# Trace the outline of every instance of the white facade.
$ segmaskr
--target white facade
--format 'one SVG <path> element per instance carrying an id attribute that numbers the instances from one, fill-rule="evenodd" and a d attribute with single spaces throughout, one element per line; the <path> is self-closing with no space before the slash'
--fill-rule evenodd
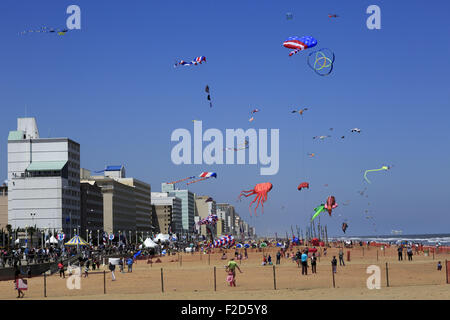
<path id="1" fill-rule="evenodd" d="M 52 229 L 63 230 L 68 234 L 73 228 L 77 228 L 80 222 L 80 195 L 79 176 L 80 144 L 66 138 L 46 139 L 40 139 L 34 118 L 18 119 L 18 130 L 10 132 L 8 140 L 8 187 L 9 191 L 8 204 L 8 222 L 13 228 L 31 226 L 35 226 L 41 229 Z"/>

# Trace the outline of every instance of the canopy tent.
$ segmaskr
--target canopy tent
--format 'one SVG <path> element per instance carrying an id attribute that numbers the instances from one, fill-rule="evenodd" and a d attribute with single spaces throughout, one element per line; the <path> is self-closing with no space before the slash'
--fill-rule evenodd
<path id="1" fill-rule="evenodd" d="M 52 235 L 46 242 L 46 244 L 58 244 L 58 240 Z"/>
<path id="2" fill-rule="evenodd" d="M 160 239 L 161 243 L 167 242 L 170 242 L 170 235 L 166 234 L 163 234 L 161 233 L 159 234 L 155 237 L 153 241 L 157 243 Z"/>
<path id="3" fill-rule="evenodd" d="M 72 246 L 89 246 L 89 244 L 82 239 L 82 238 L 77 235 L 74 236 L 74 237 L 67 242 L 66 241 L 65 245 Z"/>
<path id="4" fill-rule="evenodd" d="M 143 246 L 143 247 L 152 248 L 154 248 L 158 246 L 158 244 L 153 241 L 149 238 L 148 238 L 144 241 Z"/>

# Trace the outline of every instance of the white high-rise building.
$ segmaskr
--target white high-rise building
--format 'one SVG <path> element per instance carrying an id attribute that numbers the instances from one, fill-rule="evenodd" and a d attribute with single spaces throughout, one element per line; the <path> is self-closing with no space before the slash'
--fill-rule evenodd
<path id="1" fill-rule="evenodd" d="M 10 131 L 8 138 L 8 222 L 14 228 L 23 228 L 32 226 L 36 228 L 62 230 L 67 234 L 73 234 L 80 224 L 80 144 L 67 138 L 40 138 L 35 118 L 18 118 L 17 131 Z"/>

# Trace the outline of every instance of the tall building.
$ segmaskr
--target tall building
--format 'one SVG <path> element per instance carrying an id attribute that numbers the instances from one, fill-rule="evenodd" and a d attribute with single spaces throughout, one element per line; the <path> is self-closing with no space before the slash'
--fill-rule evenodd
<path id="1" fill-rule="evenodd" d="M 203 219 L 211 215 L 217 215 L 216 208 L 216 203 L 214 200 L 206 202 L 210 197 L 208 196 L 195 196 L 195 215 L 199 217 L 199 220 Z M 214 238 L 217 237 L 217 230 L 216 226 L 204 225 L 200 225 L 200 235 L 209 236 L 209 232 L 211 232 Z"/>
<path id="2" fill-rule="evenodd" d="M 19 118 L 17 124 L 17 130 L 9 132 L 8 141 L 8 221 L 12 228 L 32 226 L 42 229 L 53 229 L 62 230 L 66 233 L 71 233 L 72 229 L 80 228 L 80 144 L 68 138 L 40 138 L 35 118 Z"/>
<path id="3" fill-rule="evenodd" d="M 102 192 L 101 187 L 97 185 L 95 181 L 91 181 L 81 180 L 80 184 L 81 200 L 81 230 L 80 235 L 85 239 L 95 239 L 95 243 L 97 243 L 97 239 L 101 237 L 101 231 L 103 231 L 103 196 Z"/>
<path id="4" fill-rule="evenodd" d="M 108 166 L 104 171 L 104 176 L 90 176 L 90 171 L 83 169 L 81 172 L 83 178 L 83 182 L 94 182 L 101 190 L 103 198 L 103 230 L 107 232 L 116 234 L 120 232 L 128 237 L 130 233 L 134 235 L 140 232 L 151 232 L 152 225 L 151 190 L 150 185 L 134 178 L 126 178 L 125 173 L 125 168 L 122 166 Z"/>
<path id="5" fill-rule="evenodd" d="M 157 192 L 152 192 L 153 221 L 156 231 L 165 234 L 174 233 L 178 233 L 178 234 L 183 232 L 182 223 L 182 206 L 181 199 L 174 197 L 169 196 L 168 193 L 164 192 L 159 193 Z"/>
<path id="6" fill-rule="evenodd" d="M 8 225 L 8 187 L 4 183 L 0 188 L 0 229 L 2 229 L 6 230 L 6 226 Z"/>
<path id="7" fill-rule="evenodd" d="M 227 203 L 218 203 L 217 205 L 217 209 L 221 212 L 225 212 L 225 219 L 226 217 L 225 224 L 225 229 L 227 234 L 236 235 L 235 226 L 235 220 L 237 215 L 233 206 Z"/>
<path id="8" fill-rule="evenodd" d="M 229 234 L 230 232 L 230 227 L 228 222 L 230 219 L 230 213 L 231 209 L 229 205 L 225 204 L 221 203 L 223 204 L 216 204 L 217 208 L 216 210 L 218 218 L 222 220 L 222 228 L 221 233 L 224 234 Z"/>
<path id="9" fill-rule="evenodd" d="M 194 223 L 195 209 L 195 198 L 193 193 L 188 190 L 183 190 L 175 189 L 174 184 L 170 184 L 162 183 L 162 192 L 167 192 L 171 196 L 181 199 L 182 207 L 182 223 L 183 233 L 188 233 L 188 234 L 192 233 Z"/>

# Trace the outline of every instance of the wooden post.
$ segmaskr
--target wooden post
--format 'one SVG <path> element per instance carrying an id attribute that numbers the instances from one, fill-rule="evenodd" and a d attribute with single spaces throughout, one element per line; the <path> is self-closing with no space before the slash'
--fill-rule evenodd
<path id="1" fill-rule="evenodd" d="M 378 248 L 377 250 L 377 262 L 378 260 Z"/>
<path id="2" fill-rule="evenodd" d="M 276 290 L 276 272 L 275 268 L 276 269 L 275 265 L 273 265 L 273 271 L 274 285 L 274 290 Z"/>
<path id="3" fill-rule="evenodd" d="M 44 273 L 44 297 L 47 297 L 46 292 L 46 273 Z"/>
<path id="4" fill-rule="evenodd" d="M 182 256 L 180 256 L 180 267 L 182 267 Z"/>
<path id="5" fill-rule="evenodd" d="M 335 274 L 333 270 L 333 265 L 332 267 L 332 272 L 333 284 L 333 288 L 335 288 Z"/>
<path id="6" fill-rule="evenodd" d="M 106 273 L 105 269 L 103 273 L 104 277 L 103 276 L 104 283 L 104 294 L 106 294 Z"/>
<path id="7" fill-rule="evenodd" d="M 448 262 L 449 261 L 445 260 L 446 268 L 446 283 L 449 284 L 449 280 L 448 275 L 449 274 L 448 269 Z"/>
<path id="8" fill-rule="evenodd" d="M 362 247 L 362 248 L 363 258 L 364 256 L 364 247 Z"/>
<path id="9" fill-rule="evenodd" d="M 164 283 L 163 272 L 163 268 L 161 268 L 161 287 L 163 294 L 164 292 Z"/>
<path id="10" fill-rule="evenodd" d="M 214 266 L 214 291 L 217 291 L 216 282 L 216 266 Z"/>
<path id="11" fill-rule="evenodd" d="M 435 250 L 433 248 L 433 260 L 435 260 Z"/>
<path id="12" fill-rule="evenodd" d="M 389 287 L 389 280 L 388 267 L 388 263 L 386 263 L 386 275 L 387 287 Z"/>
<path id="13" fill-rule="evenodd" d="M 210 265 L 210 252 L 208 252 L 208 265 Z"/>

